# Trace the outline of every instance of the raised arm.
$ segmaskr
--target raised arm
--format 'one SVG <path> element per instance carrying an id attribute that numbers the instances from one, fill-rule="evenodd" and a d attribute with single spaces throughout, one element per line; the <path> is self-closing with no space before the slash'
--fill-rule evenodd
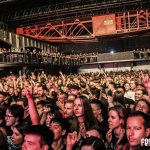
<path id="1" fill-rule="evenodd" d="M 150 77 L 147 76 L 146 78 L 143 72 L 141 72 L 141 76 L 143 81 L 144 86 L 146 89 L 148 93 L 149 99 L 150 97 Z"/>
<path id="2" fill-rule="evenodd" d="M 32 96 L 32 94 L 31 89 L 26 89 L 26 97 L 28 101 L 29 112 L 32 124 L 32 125 L 36 125 L 40 123 L 40 120 L 36 106 L 36 105 Z"/>

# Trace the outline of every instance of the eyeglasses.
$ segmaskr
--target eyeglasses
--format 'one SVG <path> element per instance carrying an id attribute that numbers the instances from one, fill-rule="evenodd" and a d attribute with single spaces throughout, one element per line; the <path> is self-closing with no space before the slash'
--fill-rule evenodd
<path id="1" fill-rule="evenodd" d="M 6 115 L 5 118 L 9 119 L 15 116 Z"/>
<path id="2" fill-rule="evenodd" d="M 144 109 L 148 109 L 148 107 L 144 105 L 137 105 L 136 108 Z"/>

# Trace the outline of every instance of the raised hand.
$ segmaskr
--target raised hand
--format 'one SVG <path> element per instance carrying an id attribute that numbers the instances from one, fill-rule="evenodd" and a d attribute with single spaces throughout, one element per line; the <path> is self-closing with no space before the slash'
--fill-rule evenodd
<path id="1" fill-rule="evenodd" d="M 148 93 L 148 94 L 150 98 L 150 78 L 147 74 L 147 76 L 144 75 L 142 71 L 141 72 L 141 77 L 143 81 L 144 86 L 146 89 Z"/>
<path id="2" fill-rule="evenodd" d="M 109 129 L 109 130 L 106 135 L 107 142 L 110 143 L 112 139 L 112 133 L 113 129 Z"/>
<path id="3" fill-rule="evenodd" d="M 77 141 L 77 132 L 75 131 L 72 133 L 68 133 L 66 142 L 67 146 L 67 150 L 71 150 L 74 145 Z"/>
<path id="4" fill-rule="evenodd" d="M 118 145 L 123 138 L 125 133 L 125 130 L 123 129 L 120 130 L 119 138 L 117 142 Z"/>

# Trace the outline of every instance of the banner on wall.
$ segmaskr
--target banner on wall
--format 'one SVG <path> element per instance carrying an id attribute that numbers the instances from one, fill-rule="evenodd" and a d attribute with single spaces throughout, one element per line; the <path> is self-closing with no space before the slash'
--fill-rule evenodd
<path id="1" fill-rule="evenodd" d="M 117 33 L 116 28 L 115 14 L 108 14 L 110 15 L 105 15 L 92 17 L 93 35 L 94 34 L 95 36 L 108 35 L 115 34 Z"/>

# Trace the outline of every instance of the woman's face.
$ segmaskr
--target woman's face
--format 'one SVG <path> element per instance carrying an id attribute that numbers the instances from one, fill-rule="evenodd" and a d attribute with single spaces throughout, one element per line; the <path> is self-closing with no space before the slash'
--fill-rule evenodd
<path id="1" fill-rule="evenodd" d="M 80 117 L 84 115 L 84 110 L 82 102 L 79 98 L 76 98 L 74 102 L 74 113 L 76 117 Z"/>
<path id="2" fill-rule="evenodd" d="M 14 128 L 13 131 L 13 133 L 11 137 L 12 141 L 14 144 L 15 145 L 21 145 L 23 141 L 23 135 L 16 129 L 18 128 Z"/>
<path id="3" fill-rule="evenodd" d="M 92 110 L 95 117 L 96 119 L 101 113 L 101 109 L 95 104 L 91 104 Z"/>
<path id="4" fill-rule="evenodd" d="M 135 110 L 138 111 L 145 112 L 143 113 L 148 113 L 149 111 L 148 105 L 143 101 L 139 101 L 136 106 Z"/>
<path id="5" fill-rule="evenodd" d="M 108 124 L 110 129 L 114 129 L 120 126 L 121 124 L 121 119 L 119 117 L 118 113 L 114 110 L 110 110 L 108 114 L 109 116 L 108 120 Z"/>

